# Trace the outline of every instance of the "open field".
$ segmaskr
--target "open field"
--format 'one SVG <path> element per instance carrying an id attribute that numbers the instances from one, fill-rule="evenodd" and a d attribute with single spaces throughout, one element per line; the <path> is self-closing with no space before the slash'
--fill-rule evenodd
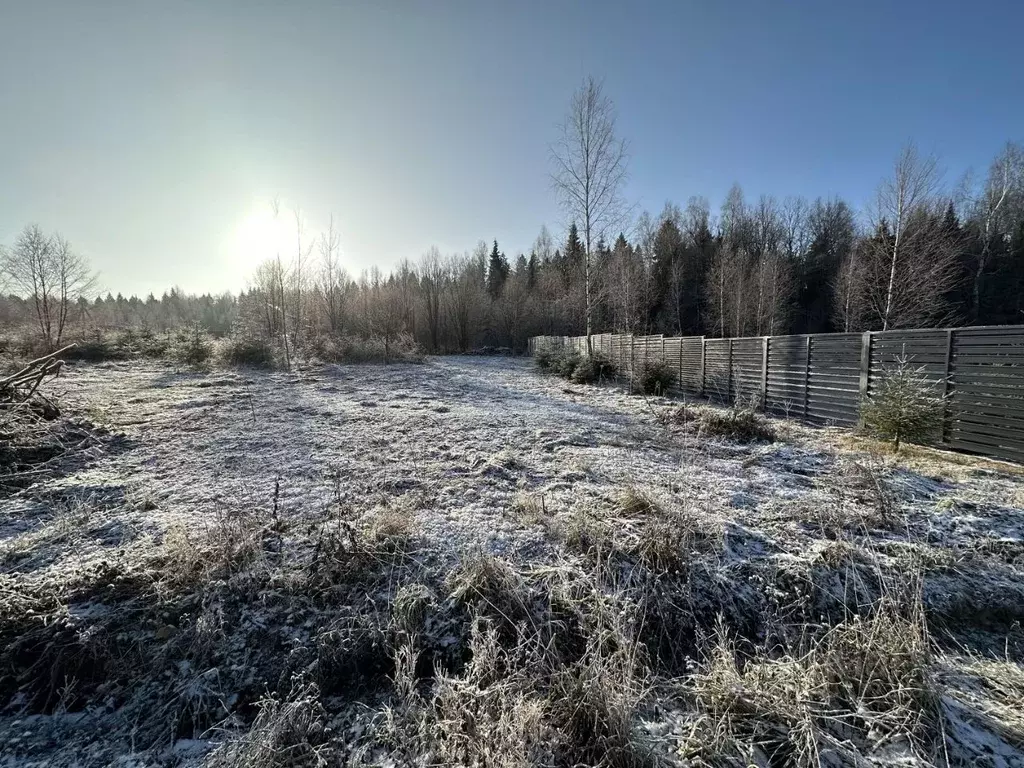
<path id="1" fill-rule="evenodd" d="M 0 766 L 25 765 L 478 765 L 482 766 L 829 765 L 1024 765 L 1024 471 L 1014 465 L 912 448 L 897 460 L 847 432 L 773 421 L 776 441 L 742 443 L 704 435 L 699 409 L 539 375 L 522 359 L 434 358 L 423 365 L 321 367 L 295 374 L 236 371 L 182 373 L 160 363 L 77 365 L 54 384 L 64 409 L 91 438 L 51 471 L 0 492 Z"/>

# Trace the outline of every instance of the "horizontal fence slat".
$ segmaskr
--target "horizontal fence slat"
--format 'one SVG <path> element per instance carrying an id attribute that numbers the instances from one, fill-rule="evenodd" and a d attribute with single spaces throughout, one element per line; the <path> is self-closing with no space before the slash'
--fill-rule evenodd
<path id="1" fill-rule="evenodd" d="M 599 334 L 592 337 L 593 348 L 614 359 L 621 378 L 629 380 L 650 360 L 665 360 L 679 377 L 670 389 L 670 394 L 703 395 L 724 402 L 755 400 L 774 413 L 840 424 L 856 424 L 865 391 L 869 398 L 878 392 L 882 379 L 903 357 L 939 394 L 947 393 L 942 444 L 968 452 L 1024 462 L 1024 325 L 944 329 L 916 329 L 879 332 L 733 338 L 671 337 L 660 335 Z M 530 340 L 529 351 L 568 349 L 586 355 L 586 337 L 537 336 Z M 871 352 L 862 348 L 867 338 Z"/>

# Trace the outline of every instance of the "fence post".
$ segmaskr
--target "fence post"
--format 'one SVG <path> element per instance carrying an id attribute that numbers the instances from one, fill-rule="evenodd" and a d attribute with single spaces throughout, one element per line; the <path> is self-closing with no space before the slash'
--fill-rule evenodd
<path id="1" fill-rule="evenodd" d="M 860 398 L 860 406 L 867 399 L 869 391 L 872 341 L 873 337 L 871 331 L 867 331 L 862 334 L 859 390 Z M 863 426 L 860 414 L 858 412 L 858 422 Z"/>
<path id="2" fill-rule="evenodd" d="M 732 398 L 733 380 L 732 369 L 733 347 L 733 339 L 730 337 L 728 345 L 727 368 L 727 390 L 726 394 L 727 403 Z"/>
<path id="3" fill-rule="evenodd" d="M 683 346 L 683 337 L 679 337 L 678 350 L 678 357 L 677 380 L 680 395 L 685 396 L 685 391 L 682 374 L 683 370 L 683 356 L 682 352 Z"/>
<path id="4" fill-rule="evenodd" d="M 941 442 L 945 444 L 949 442 L 950 422 L 950 416 L 949 397 L 951 386 L 950 378 L 952 374 L 951 369 L 954 345 L 954 330 L 950 329 L 946 331 L 947 339 L 947 344 L 945 360 L 945 370 L 943 382 L 943 418 L 941 436 Z"/>
<path id="5" fill-rule="evenodd" d="M 862 401 L 868 396 L 871 358 L 872 332 L 867 331 L 862 334 L 859 390 Z"/>
<path id="6" fill-rule="evenodd" d="M 804 396 L 803 413 L 804 419 L 807 419 L 809 414 L 809 388 L 811 368 L 811 351 L 812 337 L 809 333 L 806 338 L 805 363 L 804 390 Z"/>
<path id="7" fill-rule="evenodd" d="M 701 335 L 700 373 L 699 393 L 702 398 L 706 396 L 706 387 L 705 383 L 706 377 L 706 345 L 707 339 L 706 335 Z"/>
<path id="8" fill-rule="evenodd" d="M 768 375 L 769 346 L 770 342 L 770 337 L 766 335 L 763 339 L 763 345 L 762 354 L 763 352 L 761 379 L 761 397 L 762 411 L 767 412 L 767 397 Z"/>
<path id="9" fill-rule="evenodd" d="M 632 395 L 635 379 L 635 351 L 636 337 L 632 333 L 630 336 L 630 376 L 629 390 Z"/>

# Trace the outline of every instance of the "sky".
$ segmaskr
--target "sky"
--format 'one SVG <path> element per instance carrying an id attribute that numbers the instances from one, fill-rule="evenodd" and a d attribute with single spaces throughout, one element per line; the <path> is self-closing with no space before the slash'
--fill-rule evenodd
<path id="1" fill-rule="evenodd" d="M 560 239 L 567 224 L 551 188 L 549 151 L 574 91 L 589 74 L 599 79 L 618 110 L 618 133 L 630 143 L 630 175 L 624 193 L 642 211 L 704 194 L 715 209 L 735 182 L 751 201 L 761 194 L 842 197 L 857 207 L 866 204 L 907 140 L 939 158 L 951 186 L 968 167 L 982 174 L 1006 140 L 1024 141 L 1024 3 L 1017 1 L 717 2 L 486 2 L 482 0 L 401 2 L 108 0 L 0 0 L 0 243 L 10 244 L 28 222 L 61 233 L 89 258 L 105 290 L 143 295 L 177 285 L 190 292 L 241 290 L 259 261 L 281 248 L 294 250 L 296 209 L 310 239 L 334 220 L 349 272 L 418 259 L 433 245 L 444 253 L 470 251 L 479 240 L 496 240 L 509 256 L 528 250 L 543 223 Z"/>

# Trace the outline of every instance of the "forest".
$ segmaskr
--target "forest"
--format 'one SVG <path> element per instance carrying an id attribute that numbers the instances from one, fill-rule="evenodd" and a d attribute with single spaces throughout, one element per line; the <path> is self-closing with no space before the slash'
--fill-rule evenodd
<path id="1" fill-rule="evenodd" d="M 690 197 L 685 206 L 669 201 L 657 215 L 621 205 L 588 233 L 574 222 L 556 236 L 544 225 L 529 251 L 509 256 L 497 241 L 480 241 L 472 251 L 445 255 L 433 247 L 417 261 L 404 260 L 386 274 L 376 267 L 354 275 L 347 267 L 340 236 L 333 227 L 297 250 L 261 264 L 238 294 L 192 295 L 174 287 L 160 296 L 96 295 L 97 277 L 64 237 L 30 225 L 0 255 L 6 286 L 0 301 L 0 326 L 42 340 L 47 348 L 74 337 L 122 329 L 162 332 L 195 325 L 216 337 L 231 335 L 257 338 L 300 350 L 324 338 L 355 337 L 414 344 L 427 353 L 465 352 L 486 347 L 523 351 L 530 336 L 615 332 L 726 337 L 1020 323 L 1024 315 L 1024 150 L 1009 141 L 982 175 L 965 174 L 957 184 L 944 188 L 936 159 L 922 155 L 910 144 L 901 152 L 871 206 L 859 211 L 842 199 L 761 196 L 751 202 L 737 183 L 715 210 L 704 197 Z M 566 213 L 589 211 L 568 205 Z"/>

